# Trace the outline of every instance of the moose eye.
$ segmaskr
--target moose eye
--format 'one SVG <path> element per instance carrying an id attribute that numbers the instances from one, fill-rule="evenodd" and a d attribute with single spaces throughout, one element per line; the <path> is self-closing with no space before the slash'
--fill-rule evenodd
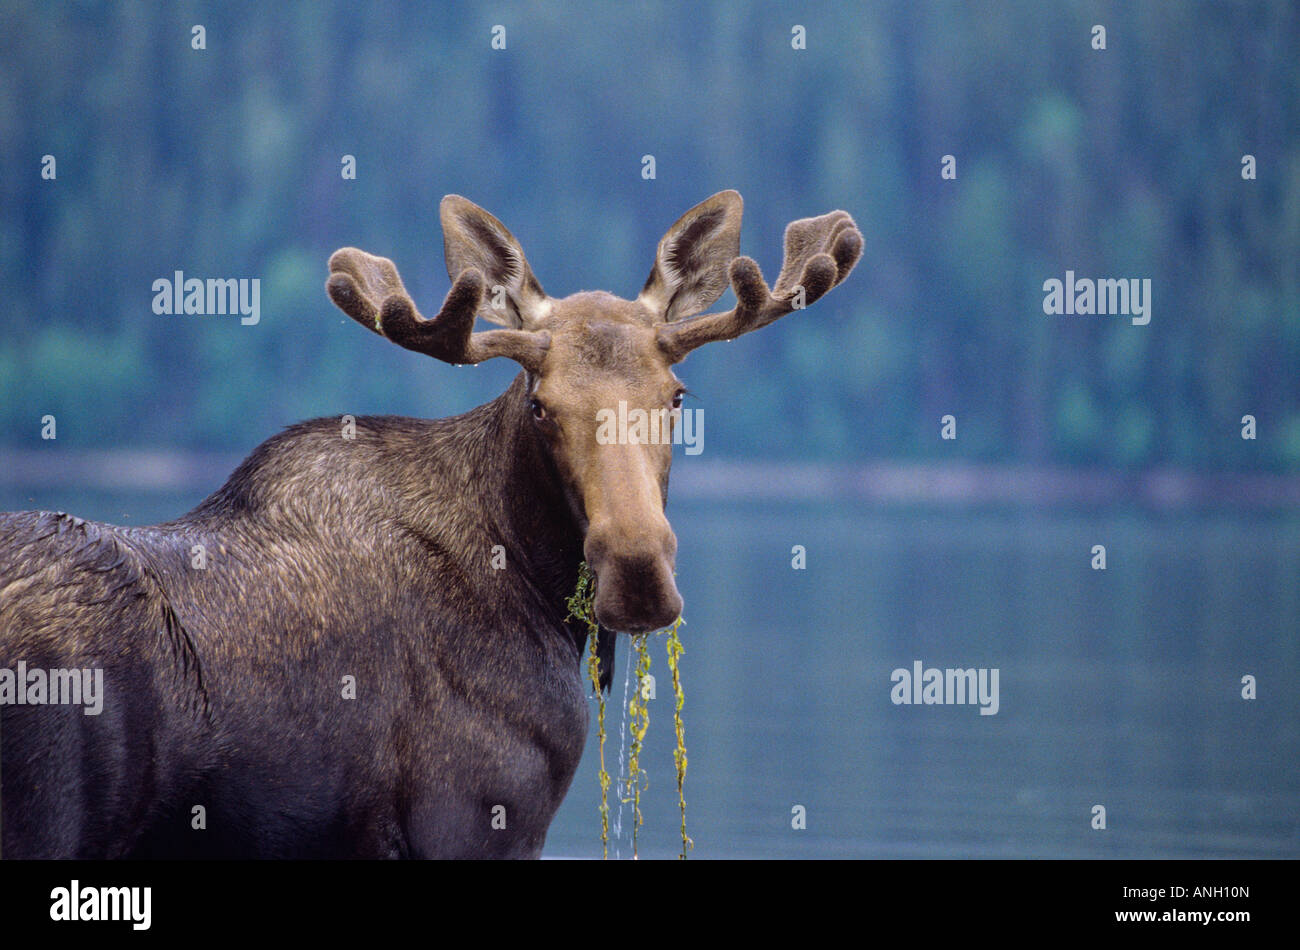
<path id="1" fill-rule="evenodd" d="M 530 403 L 530 407 L 533 417 L 538 421 L 543 421 L 548 417 L 544 406 L 536 399 L 532 399 Z"/>

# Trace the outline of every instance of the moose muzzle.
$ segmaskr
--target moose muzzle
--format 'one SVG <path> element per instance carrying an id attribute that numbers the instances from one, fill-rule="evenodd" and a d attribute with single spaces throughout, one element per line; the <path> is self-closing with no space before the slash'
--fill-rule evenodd
<path id="1" fill-rule="evenodd" d="M 595 610 L 598 621 L 608 629 L 629 634 L 647 633 L 671 625 L 680 615 L 683 603 L 673 576 L 677 543 L 667 520 L 660 516 L 657 523 L 640 529 L 633 535 L 618 529 L 611 521 L 590 524 L 585 543 L 585 558 L 596 577 Z"/>

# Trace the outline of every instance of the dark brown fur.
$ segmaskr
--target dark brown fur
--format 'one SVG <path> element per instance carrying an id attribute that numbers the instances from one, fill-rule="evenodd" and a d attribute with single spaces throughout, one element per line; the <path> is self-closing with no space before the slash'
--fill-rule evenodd
<path id="1" fill-rule="evenodd" d="M 581 545 L 563 498 L 529 424 L 522 375 L 503 397 L 462 417 L 434 422 L 386 417 L 358 419 L 355 440 L 342 440 L 338 419 L 300 424 L 260 446 L 220 490 L 185 518 L 150 529 L 117 528 L 44 512 L 0 516 L 0 666 L 103 667 L 107 681 L 103 714 L 85 717 L 80 707 L 8 706 L 3 708 L 3 839 L 5 857 L 236 856 L 535 856 L 581 756 L 588 715 L 577 669 L 585 632 L 564 625 L 563 600 L 575 585 Z M 190 567 L 192 545 L 205 544 L 212 560 L 204 571 Z M 505 545 L 508 570 L 488 566 L 494 544 Z M 207 830 L 190 828 L 194 805 L 207 809 Z M 506 830 L 491 828 L 493 804 L 505 805 Z M 356 700 L 343 699 L 344 675 L 356 676 Z"/>

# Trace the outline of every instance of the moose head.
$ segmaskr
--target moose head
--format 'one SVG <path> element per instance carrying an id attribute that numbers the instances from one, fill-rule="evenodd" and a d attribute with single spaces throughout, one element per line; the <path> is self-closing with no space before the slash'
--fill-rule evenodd
<path id="1" fill-rule="evenodd" d="M 817 300 L 846 277 L 862 254 L 862 235 L 844 210 L 792 222 L 785 230 L 783 268 L 770 289 L 754 259 L 738 256 L 743 201 L 731 190 L 713 195 L 684 214 L 660 240 L 648 280 L 635 300 L 626 300 L 601 291 L 581 292 L 558 300 L 545 294 L 516 239 L 495 217 L 461 196 L 449 195 L 440 203 L 445 255 L 452 286 L 434 319 L 419 314 L 391 261 L 351 247 L 330 256 L 327 290 L 334 303 L 360 324 L 402 346 L 453 364 L 477 363 L 493 357 L 508 357 L 524 367 L 528 419 L 555 465 L 584 544 L 584 556 L 596 579 L 595 612 L 603 627 L 627 633 L 651 632 L 674 622 L 683 607 L 674 579 L 676 539 L 665 515 L 673 426 L 679 424 L 684 387 L 672 368 L 697 346 L 754 331 Z M 623 403 L 668 421 L 658 440 L 601 438 L 600 419 Z M 704 314 L 730 282 L 738 306 L 725 312 Z M 476 316 L 503 327 L 474 332 Z"/>

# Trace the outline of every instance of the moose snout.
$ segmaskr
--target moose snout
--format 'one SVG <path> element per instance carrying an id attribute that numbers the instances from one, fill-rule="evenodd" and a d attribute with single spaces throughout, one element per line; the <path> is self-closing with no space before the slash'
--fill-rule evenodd
<path id="1" fill-rule="evenodd" d="M 600 624 L 611 630 L 632 634 L 646 633 L 671 625 L 681 613 L 683 602 L 673 576 L 676 551 L 676 540 L 666 521 L 660 526 L 631 536 L 617 532 L 612 525 L 591 525 L 585 544 L 585 558 L 596 576 L 595 612 Z"/>

